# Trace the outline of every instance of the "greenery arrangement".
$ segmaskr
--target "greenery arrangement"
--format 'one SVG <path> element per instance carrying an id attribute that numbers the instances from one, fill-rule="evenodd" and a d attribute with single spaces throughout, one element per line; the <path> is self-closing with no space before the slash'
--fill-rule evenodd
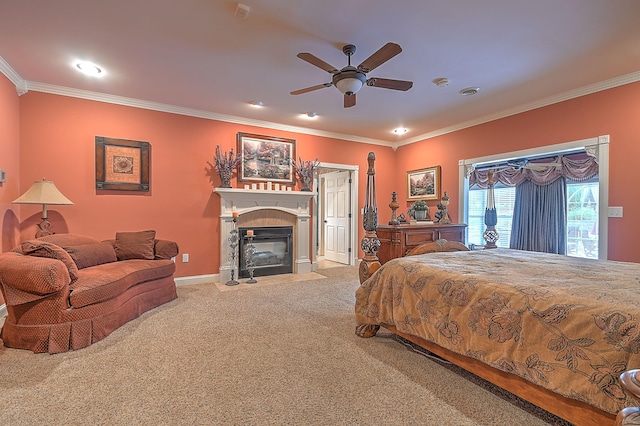
<path id="1" fill-rule="evenodd" d="M 427 205 L 426 201 L 422 200 L 416 200 L 412 205 L 412 210 L 417 211 L 428 211 L 429 209 L 428 205 Z"/>
<path id="2" fill-rule="evenodd" d="M 313 180 L 315 171 L 320 164 L 317 158 L 313 161 L 303 161 L 300 157 L 298 165 L 293 159 L 291 163 L 297 175 L 301 182 L 301 191 L 311 191 L 312 189 Z"/>
<path id="3" fill-rule="evenodd" d="M 232 147 L 229 153 L 221 153 L 219 144 L 216 148 L 214 158 L 215 167 L 218 171 L 221 181 L 221 188 L 232 188 L 230 183 L 234 172 L 236 171 L 241 162 L 241 158 L 239 155 L 235 155 Z M 210 163 L 210 165 L 214 166 Z"/>

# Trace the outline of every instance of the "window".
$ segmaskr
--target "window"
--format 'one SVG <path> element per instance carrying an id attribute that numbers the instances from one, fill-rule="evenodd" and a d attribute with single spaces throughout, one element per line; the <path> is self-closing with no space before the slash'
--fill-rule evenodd
<path id="1" fill-rule="evenodd" d="M 584 183 L 567 182 L 567 255 L 577 257 L 598 258 L 598 209 L 599 185 L 597 176 L 591 181 Z M 497 247 L 509 248 L 513 211 L 515 200 L 515 187 L 495 186 L 494 195 L 498 221 L 496 228 L 500 238 L 496 243 Z M 484 214 L 486 203 L 487 191 L 479 188 L 469 188 L 467 205 L 468 243 L 483 247 L 485 243 L 482 235 L 486 227 L 484 223 Z"/>
<path id="2" fill-rule="evenodd" d="M 592 181 L 577 183 L 569 181 L 567 186 L 568 194 L 574 196 L 570 198 L 566 216 L 573 227 L 573 233 L 567 236 L 571 245 L 566 246 L 570 254 L 608 259 L 608 222 L 606 214 L 608 205 L 609 146 L 610 138 L 608 134 L 594 137 L 515 151 L 506 152 L 480 157 L 459 160 L 459 197 L 458 201 L 460 221 L 468 224 L 467 243 L 484 246 L 485 242 L 481 235 L 485 228 L 484 223 L 485 193 L 475 187 L 469 188 L 469 179 L 473 170 L 483 166 L 499 164 L 516 159 L 540 159 L 559 154 L 567 155 L 569 153 L 585 152 L 597 159 L 598 165 L 598 175 Z M 502 200 L 508 196 L 496 195 L 498 221 L 505 222 L 509 219 L 501 217 L 512 211 L 512 207 L 503 208 Z M 510 238 L 510 226 L 503 230 L 503 225 L 498 222 L 498 232 L 500 233 L 499 246 L 506 246 Z M 590 208 L 597 212 L 595 223 L 586 211 Z M 598 206 L 589 207 L 589 192 Z M 588 240 L 594 240 L 593 244 L 597 244 L 593 251 Z M 585 188 L 590 188 L 585 196 Z M 475 204 L 470 209 L 470 203 Z"/>
<path id="3" fill-rule="evenodd" d="M 499 247 L 508 248 L 510 239 L 511 227 L 515 197 L 515 187 L 506 187 L 503 186 L 494 188 L 494 194 L 496 210 L 498 217 L 496 228 L 500 239 L 495 243 Z M 487 194 L 486 190 L 475 187 L 469 189 L 468 210 L 468 243 L 480 246 L 485 244 L 483 234 L 486 228 L 484 221 Z"/>
<path id="4" fill-rule="evenodd" d="M 567 217 L 568 221 L 567 226 L 568 230 L 567 241 L 567 254 L 571 256 L 594 258 L 598 258 L 598 236 L 599 222 L 598 217 L 599 205 L 598 201 L 599 195 L 599 186 L 598 182 L 589 182 L 587 183 L 567 183 Z"/>

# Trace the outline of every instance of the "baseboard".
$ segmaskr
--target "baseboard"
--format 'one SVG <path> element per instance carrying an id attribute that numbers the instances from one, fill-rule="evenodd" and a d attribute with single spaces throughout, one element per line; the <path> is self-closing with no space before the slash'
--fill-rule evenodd
<path id="1" fill-rule="evenodd" d="M 7 314 L 6 304 L 2 304 L 4 305 L 0 305 L 0 318 L 3 317 L 7 316 L 8 312 Z"/>
<path id="2" fill-rule="evenodd" d="M 205 275 L 191 276 L 175 278 L 176 286 L 189 285 L 197 284 L 214 283 L 219 282 L 220 278 L 220 274 L 209 274 Z"/>

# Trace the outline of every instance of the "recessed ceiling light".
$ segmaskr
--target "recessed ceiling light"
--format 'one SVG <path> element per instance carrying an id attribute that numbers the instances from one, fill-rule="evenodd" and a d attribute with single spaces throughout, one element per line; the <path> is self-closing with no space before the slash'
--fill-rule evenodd
<path id="1" fill-rule="evenodd" d="M 450 82 L 448 78 L 438 78 L 434 80 L 433 81 L 433 82 L 436 86 L 441 88 L 444 87 L 448 86 L 449 82 Z"/>
<path id="2" fill-rule="evenodd" d="M 307 119 L 316 119 L 318 116 L 319 115 L 315 112 L 311 112 L 313 111 L 309 112 L 308 112 L 301 114 L 301 117 Z"/>
<path id="3" fill-rule="evenodd" d="M 105 74 L 100 67 L 91 62 L 85 61 L 78 61 L 75 65 L 78 70 L 87 75 L 92 76 L 101 76 Z"/>
<path id="4" fill-rule="evenodd" d="M 480 89 L 479 87 L 468 87 L 459 91 L 460 94 L 464 96 L 469 96 L 474 95 L 478 93 Z"/>
<path id="5" fill-rule="evenodd" d="M 249 104 L 257 108 L 263 107 L 263 102 L 258 100 L 253 100 L 255 101 L 250 101 Z"/>
<path id="6" fill-rule="evenodd" d="M 400 127 L 393 130 L 393 133 L 400 135 L 405 133 L 408 132 L 408 129 L 401 127 Z"/>

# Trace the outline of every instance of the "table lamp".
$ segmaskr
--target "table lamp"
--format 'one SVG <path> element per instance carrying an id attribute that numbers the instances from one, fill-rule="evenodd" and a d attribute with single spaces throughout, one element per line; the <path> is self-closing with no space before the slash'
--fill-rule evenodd
<path id="1" fill-rule="evenodd" d="M 47 211 L 47 205 L 72 205 L 74 204 L 59 191 L 52 181 L 48 181 L 44 179 L 36 182 L 21 196 L 12 202 L 16 204 L 42 204 L 43 208 L 42 217 L 42 222 L 37 225 L 39 229 L 36 234 L 36 238 L 53 234 L 49 229 L 51 225 L 48 220 Z"/>

